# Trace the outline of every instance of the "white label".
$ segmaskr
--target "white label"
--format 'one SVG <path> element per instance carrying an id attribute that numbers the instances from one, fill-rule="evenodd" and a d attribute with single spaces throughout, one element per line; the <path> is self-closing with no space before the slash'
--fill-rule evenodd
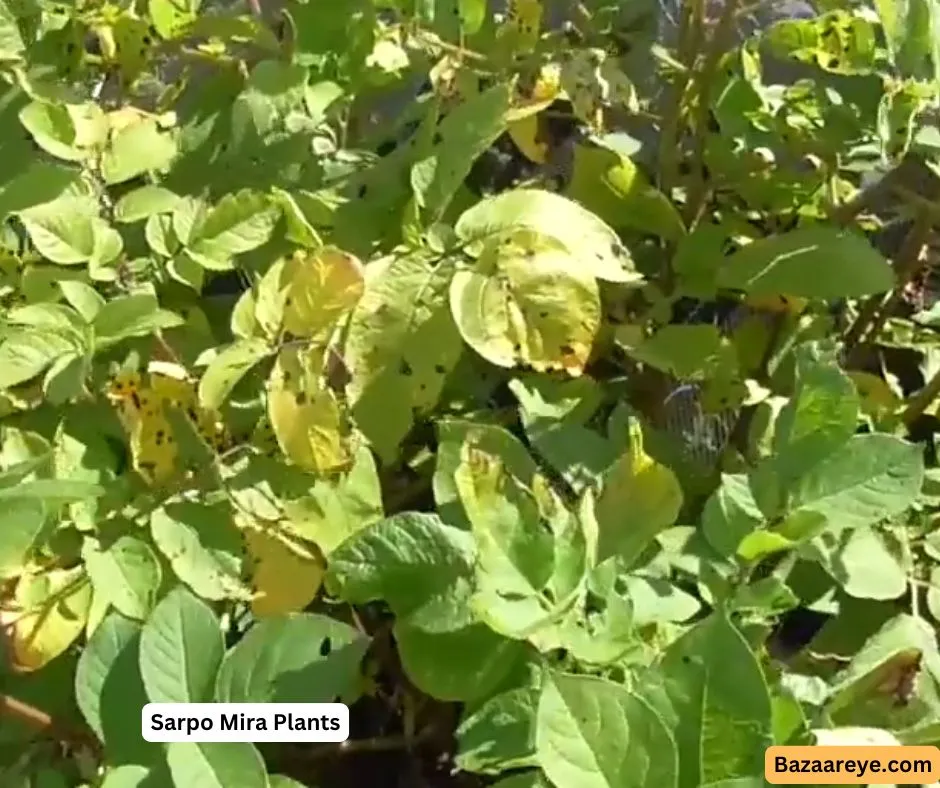
<path id="1" fill-rule="evenodd" d="M 141 716 L 142 736 L 148 742 L 342 742 L 349 738 L 349 708 L 343 703 L 198 703 L 182 704 L 150 703 L 143 707 Z"/>

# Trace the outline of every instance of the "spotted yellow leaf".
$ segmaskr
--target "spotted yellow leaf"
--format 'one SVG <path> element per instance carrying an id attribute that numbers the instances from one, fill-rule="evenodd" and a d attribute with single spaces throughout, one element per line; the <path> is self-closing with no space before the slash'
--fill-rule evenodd
<path id="1" fill-rule="evenodd" d="M 268 414 L 272 428 L 282 451 L 290 461 L 305 470 L 315 473 L 331 473 L 348 466 L 351 456 L 346 438 L 345 419 L 336 395 L 305 367 L 300 350 L 281 350 L 269 379 L 268 394 Z"/>
<path id="2" fill-rule="evenodd" d="M 541 0 L 510 0 L 507 10 L 504 35 L 510 38 L 516 51 L 525 51 L 534 48 L 539 39 L 542 24 L 543 8 Z"/>
<path id="3" fill-rule="evenodd" d="M 242 524 L 246 549 L 251 565 L 251 583 L 254 595 L 251 605 L 254 615 L 260 617 L 286 614 L 303 610 L 317 595 L 325 572 L 325 563 L 318 549 L 314 545 L 302 545 L 281 535 L 270 529 L 262 529 L 253 524 Z"/>
<path id="4" fill-rule="evenodd" d="M 767 312 L 793 314 L 800 314 L 805 310 L 809 302 L 807 298 L 782 294 L 776 295 L 762 295 L 756 294 L 748 296 L 745 300 L 745 304 L 752 309 Z"/>
<path id="5" fill-rule="evenodd" d="M 223 451 L 230 445 L 231 439 L 218 414 L 203 409 L 198 406 L 195 382 L 186 377 L 184 371 L 174 365 L 155 362 L 146 374 L 123 372 L 111 379 L 106 394 L 115 405 L 120 420 L 127 434 L 135 469 L 150 485 L 161 486 L 172 480 L 179 472 L 179 448 L 168 413 L 168 408 L 178 408 L 193 424 L 202 439 L 216 451 Z"/>
<path id="6" fill-rule="evenodd" d="M 270 337 L 282 332 L 293 338 L 324 339 L 335 325 L 355 304 L 361 295 L 364 287 L 364 276 L 362 264 L 356 257 L 335 247 L 326 247 L 316 250 L 303 250 L 274 264 L 263 277 L 259 287 L 254 317 Z"/>
<path id="7" fill-rule="evenodd" d="M 450 290 L 451 309 L 463 339 L 486 360 L 501 367 L 530 367 L 538 371 L 563 370 L 573 376 L 581 375 L 588 360 L 601 318 L 600 296 L 597 281 L 584 267 L 574 264 L 565 247 L 553 239 L 529 230 L 517 230 L 499 242 L 489 244 L 482 253 L 474 270 L 459 271 L 453 278 Z"/>
<path id="8" fill-rule="evenodd" d="M 15 603 L 20 610 L 5 610 L 0 613 L 0 625 L 6 633 L 8 653 L 14 669 L 21 671 L 36 671 L 64 652 L 82 633 L 86 626 L 92 598 L 92 590 L 82 569 L 56 569 L 37 575 L 23 575 L 18 584 Z"/>

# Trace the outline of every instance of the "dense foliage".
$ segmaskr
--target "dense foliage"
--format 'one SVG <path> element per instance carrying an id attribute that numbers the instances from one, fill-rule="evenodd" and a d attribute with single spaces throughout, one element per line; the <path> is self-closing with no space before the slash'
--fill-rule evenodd
<path id="1" fill-rule="evenodd" d="M 585 0 L 565 22 L 539 0 L 515 0 L 499 15 L 483 0 L 288 0 L 283 9 L 203 8 L 197 0 L 0 0 L 0 621 L 4 658 L 0 732 L 0 785 L 18 788 L 333 788 L 340 786 L 555 788 L 760 788 L 767 745 L 812 742 L 815 729 L 878 728 L 906 743 L 940 743 L 940 536 L 940 471 L 935 467 L 940 348 L 930 272 L 937 199 L 938 0 L 826 1 L 815 18 L 780 21 L 742 43 L 735 40 L 746 3 L 685 1 L 667 38 L 651 4 Z M 344 744 L 147 744 L 139 733 L 144 702 L 336 701 L 351 705 L 352 738 Z"/>

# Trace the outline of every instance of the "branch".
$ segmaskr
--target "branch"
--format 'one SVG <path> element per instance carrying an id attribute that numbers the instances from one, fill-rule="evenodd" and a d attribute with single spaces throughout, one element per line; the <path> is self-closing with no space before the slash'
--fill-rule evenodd
<path id="1" fill-rule="evenodd" d="M 695 83 L 698 87 L 697 112 L 695 128 L 695 143 L 692 166 L 692 181 L 687 198 L 684 213 L 685 224 L 691 229 L 700 215 L 705 203 L 708 190 L 708 184 L 705 176 L 704 165 L 708 119 L 710 110 L 712 89 L 716 73 L 725 49 L 724 45 L 733 32 L 739 0 L 726 0 L 722 14 L 715 28 L 713 36 L 706 50 L 703 66 L 696 76 Z"/>
<path id="2" fill-rule="evenodd" d="M 876 336 L 895 307 L 903 296 L 904 289 L 914 278 L 923 265 L 923 251 L 928 242 L 931 230 L 931 222 L 929 214 L 925 211 L 920 211 L 894 259 L 897 282 L 890 295 L 886 298 L 880 295 L 872 296 L 866 301 L 857 317 L 844 336 L 844 351 L 849 367 L 863 339 Z"/>
<path id="3" fill-rule="evenodd" d="M 89 747 L 98 754 L 100 750 L 100 744 L 95 738 L 85 732 L 72 729 L 56 720 L 52 716 L 38 708 L 8 695 L 0 694 L 0 717 L 7 715 L 21 721 L 38 732 L 51 737 L 58 741 Z"/>

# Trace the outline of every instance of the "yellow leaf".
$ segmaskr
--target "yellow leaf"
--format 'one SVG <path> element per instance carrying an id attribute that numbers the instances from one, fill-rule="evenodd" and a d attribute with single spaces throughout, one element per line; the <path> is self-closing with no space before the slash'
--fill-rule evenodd
<path id="1" fill-rule="evenodd" d="M 284 350 L 279 355 L 269 380 L 268 397 L 268 413 L 271 425 L 282 451 L 289 460 L 305 470 L 323 474 L 337 471 L 348 466 L 351 457 L 345 436 L 345 420 L 334 392 L 325 387 L 304 368 L 298 351 Z"/>
<path id="2" fill-rule="evenodd" d="M 217 451 L 223 451 L 230 443 L 230 436 L 218 414 L 198 408 L 195 382 L 187 378 L 184 370 L 178 366 L 152 362 L 146 375 L 135 372 L 121 372 L 112 379 L 106 391 L 108 397 L 115 405 L 120 420 L 127 434 L 135 470 L 152 486 L 161 486 L 175 478 L 180 470 L 178 444 L 168 414 L 167 408 L 176 408 L 182 411 L 193 424 L 203 440 Z"/>
<path id="3" fill-rule="evenodd" d="M 38 670 L 64 652 L 79 636 L 85 628 L 92 599 L 92 589 L 81 569 L 75 570 L 52 570 L 42 575 L 23 577 L 19 583 L 30 585 L 29 590 L 17 588 L 17 599 L 29 598 L 24 611 L 12 613 L 3 611 L 2 623 L 8 634 L 8 647 L 14 669 L 27 672 Z"/>
<path id="4" fill-rule="evenodd" d="M 543 11 L 541 0 L 510 0 L 507 11 L 506 31 L 511 37 L 516 51 L 524 51 L 533 49 L 539 40 L 540 35 Z"/>
<path id="5" fill-rule="evenodd" d="M 540 132 L 539 119 L 537 115 L 531 114 L 510 123 L 508 129 L 511 138 L 520 152 L 533 162 L 541 164 L 546 162 L 549 148 L 547 144 L 540 140 Z"/>
<path id="6" fill-rule="evenodd" d="M 574 377 L 582 374 L 589 357 L 600 322 L 600 296 L 596 279 L 573 259 L 565 248 L 551 239 L 529 230 L 519 230 L 497 245 L 492 245 L 481 254 L 476 270 L 458 272 L 452 280 L 450 296 L 453 314 L 464 340 L 485 359 L 501 367 L 528 366 L 538 371 L 563 370 Z"/>
<path id="7" fill-rule="evenodd" d="M 613 555 L 620 555 L 628 565 L 638 558 L 660 532 L 674 523 L 680 512 L 683 499 L 681 486 L 671 469 L 657 462 L 644 451 L 641 427 L 634 420 L 629 427 L 630 449 L 606 472 L 601 492 L 597 499 L 595 512 L 599 530 L 598 563 Z"/>
<path id="8" fill-rule="evenodd" d="M 325 562 L 316 547 L 306 548 L 290 542 L 271 531 L 260 529 L 254 525 L 243 523 L 245 543 L 252 564 L 251 583 L 255 594 L 252 604 L 252 612 L 259 617 L 280 615 L 303 610 L 317 595 L 325 572 Z"/>
<path id="9" fill-rule="evenodd" d="M 872 373 L 856 371 L 849 371 L 848 375 L 856 386 L 860 399 L 862 411 L 868 416 L 876 417 L 893 412 L 902 405 L 902 400 L 886 380 Z"/>
<path id="10" fill-rule="evenodd" d="M 260 284 L 255 317 L 269 335 L 275 335 L 282 331 L 295 338 L 325 339 L 336 324 L 357 302 L 364 289 L 364 272 L 361 262 L 354 256 L 333 247 L 325 247 L 315 251 L 304 250 L 276 263 L 265 274 Z"/>
<path id="11" fill-rule="evenodd" d="M 808 299 L 801 297 L 780 294 L 763 296 L 759 295 L 748 295 L 744 302 L 750 308 L 762 311 L 776 313 L 799 314 L 803 312 L 809 303 Z"/>

